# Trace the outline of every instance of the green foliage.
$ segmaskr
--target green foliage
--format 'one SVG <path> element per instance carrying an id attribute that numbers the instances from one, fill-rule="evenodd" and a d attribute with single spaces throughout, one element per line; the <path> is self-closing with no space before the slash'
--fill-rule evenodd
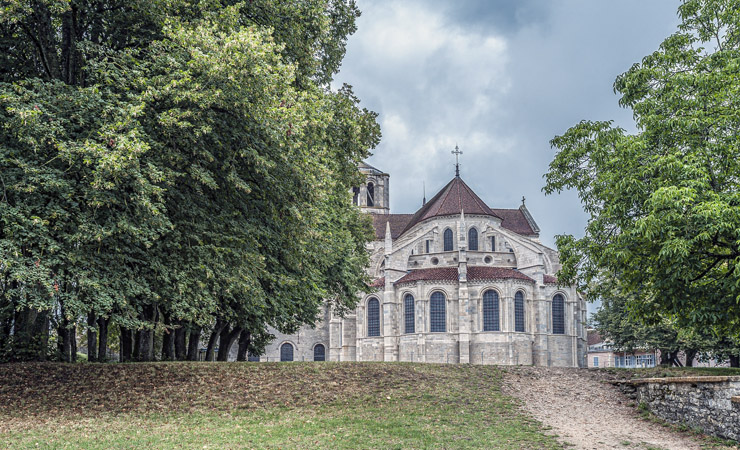
<path id="1" fill-rule="evenodd" d="M 736 0 L 686 0 L 678 10 L 682 22 L 678 31 L 663 42 L 659 49 L 618 77 L 613 88 L 621 95 L 620 105 L 632 109 L 638 130 L 633 136 L 607 122 L 583 121 L 550 142 L 559 150 L 546 175 L 546 193 L 575 188 L 590 218 L 583 238 L 560 236 L 556 241 L 564 262 L 559 277 L 565 282 L 579 281 L 590 298 L 607 297 L 617 288 L 629 300 L 629 312 L 653 324 L 667 318 L 680 327 L 712 329 L 717 335 L 736 336 L 740 333 L 740 145 L 740 110 L 736 107 L 740 92 L 740 3 Z M 619 284 L 603 283 L 604 279 L 617 279 Z"/>
<path id="2" fill-rule="evenodd" d="M 351 205 L 349 190 L 357 178 L 357 165 L 380 140 L 374 113 L 361 109 L 349 86 L 333 93 L 327 86 L 342 61 L 346 39 L 359 13 L 353 2 L 322 0 L 291 2 L 82 1 L 12 3 L 0 17 L 0 267 L 0 348 L 17 345 L 10 329 L 32 311 L 49 311 L 63 341 L 64 331 L 91 313 L 127 329 L 170 331 L 185 323 L 208 326 L 217 316 L 264 339 L 267 325 L 288 332 L 315 321 L 325 298 L 340 311 L 354 306 L 357 292 L 365 289 L 367 223 Z"/>

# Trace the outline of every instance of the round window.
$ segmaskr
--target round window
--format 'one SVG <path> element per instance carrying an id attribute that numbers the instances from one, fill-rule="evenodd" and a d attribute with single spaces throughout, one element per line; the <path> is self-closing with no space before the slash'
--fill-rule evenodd
<path id="1" fill-rule="evenodd" d="M 488 264 L 491 264 L 492 262 L 492 258 L 491 256 L 487 256 L 484 258 L 484 262 Z"/>
<path id="2" fill-rule="evenodd" d="M 434 257 L 431 260 L 431 264 L 433 265 L 437 265 L 439 262 L 438 258 Z"/>

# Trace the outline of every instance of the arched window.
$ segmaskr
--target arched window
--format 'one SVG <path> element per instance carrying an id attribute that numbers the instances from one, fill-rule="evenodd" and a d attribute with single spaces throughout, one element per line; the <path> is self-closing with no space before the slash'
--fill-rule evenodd
<path id="1" fill-rule="evenodd" d="M 380 336 L 380 308 L 379 301 L 375 298 L 371 298 L 367 304 L 367 336 L 371 337 L 376 336 Z"/>
<path id="2" fill-rule="evenodd" d="M 285 343 L 281 345 L 280 350 L 280 360 L 283 361 L 293 361 L 293 357 L 294 351 L 292 344 L 288 343 Z"/>
<path id="3" fill-rule="evenodd" d="M 448 228 L 444 232 L 443 238 L 444 242 L 444 251 L 452 251 L 453 249 L 453 234 L 452 230 Z"/>
<path id="4" fill-rule="evenodd" d="M 500 320 L 499 297 L 497 292 L 493 290 L 487 290 L 483 296 L 483 331 L 500 331 Z"/>
<path id="5" fill-rule="evenodd" d="M 404 298 L 404 313 L 405 333 L 415 333 L 415 310 L 414 297 L 408 293 Z"/>
<path id="6" fill-rule="evenodd" d="M 431 295 L 430 302 L 430 332 L 446 332 L 446 297 L 440 292 L 435 292 Z"/>
<path id="7" fill-rule="evenodd" d="M 314 361 L 325 361 L 325 346 L 322 344 L 317 344 L 314 348 Z"/>
<path id="8" fill-rule="evenodd" d="M 478 250 L 478 233 L 476 229 L 474 228 L 470 228 L 468 234 L 468 246 L 469 250 L 476 251 Z"/>
<path id="9" fill-rule="evenodd" d="M 553 330 L 553 334 L 565 334 L 565 320 L 564 301 L 564 297 L 560 294 L 558 294 L 553 297 L 552 304 L 552 312 Z"/>
<path id="10" fill-rule="evenodd" d="M 514 304 L 515 320 L 515 332 L 525 332 L 525 322 L 524 299 L 524 294 L 520 291 L 515 294 Z"/>
<path id="11" fill-rule="evenodd" d="M 259 362 L 260 360 L 260 356 L 255 354 L 251 352 L 249 352 L 248 355 L 248 361 L 253 362 Z"/>
<path id="12" fill-rule="evenodd" d="M 367 206 L 374 206 L 374 184 L 372 183 L 368 183 L 367 186 Z"/>

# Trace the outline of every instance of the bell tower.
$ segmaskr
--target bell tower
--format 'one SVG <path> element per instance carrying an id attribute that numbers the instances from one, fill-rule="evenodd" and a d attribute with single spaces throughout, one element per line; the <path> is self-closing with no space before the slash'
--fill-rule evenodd
<path id="1" fill-rule="evenodd" d="M 353 201 L 355 205 L 359 206 L 362 212 L 376 214 L 389 214 L 389 174 L 365 163 L 361 162 L 358 168 L 365 178 L 364 184 L 358 187 L 353 187 Z"/>

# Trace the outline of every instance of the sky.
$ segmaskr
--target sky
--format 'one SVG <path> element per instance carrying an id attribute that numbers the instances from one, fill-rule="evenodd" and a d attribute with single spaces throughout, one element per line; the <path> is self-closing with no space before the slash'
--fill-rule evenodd
<path id="1" fill-rule="evenodd" d="M 542 191 L 546 171 L 555 154 L 548 142 L 582 120 L 611 120 L 628 131 L 635 132 L 631 111 L 619 107 L 613 84 L 617 76 L 658 48 L 661 42 L 678 28 L 678 0 L 402 0 L 356 0 L 363 15 L 357 20 L 358 31 L 349 38 L 346 55 L 332 86 L 351 84 L 363 107 L 377 112 L 383 138 L 367 162 L 390 174 L 391 213 L 413 213 L 421 206 L 424 184 L 428 200 L 454 176 L 454 147 L 460 146 L 461 177 L 492 208 L 519 208 L 522 197 L 541 230 L 540 240 L 554 249 L 556 234 L 582 236 L 587 219 L 575 191 L 546 196 Z M 599 307 L 591 304 L 589 313 Z"/>
<path id="2" fill-rule="evenodd" d="M 357 0 L 362 14 L 357 23 L 358 31 L 350 37 L 342 67 L 333 84 L 335 88 L 344 83 L 351 84 L 363 107 L 377 112 L 383 138 L 367 162 L 390 174 L 391 213 L 413 213 L 422 205 L 424 183 L 428 200 L 454 176 L 454 157 L 450 152 L 459 145 L 462 178 L 492 208 L 518 208 L 524 195 L 527 206 L 541 230 L 541 242 L 554 248 L 555 234 L 582 236 L 587 218 L 574 191 L 547 196 L 541 191 L 548 166 L 555 154 L 548 142 L 582 120 L 612 120 L 627 130 L 635 131 L 631 111 L 620 108 L 612 86 L 616 77 L 656 49 L 664 39 L 677 30 L 677 1 L 659 0 L 402 0 Z"/>

